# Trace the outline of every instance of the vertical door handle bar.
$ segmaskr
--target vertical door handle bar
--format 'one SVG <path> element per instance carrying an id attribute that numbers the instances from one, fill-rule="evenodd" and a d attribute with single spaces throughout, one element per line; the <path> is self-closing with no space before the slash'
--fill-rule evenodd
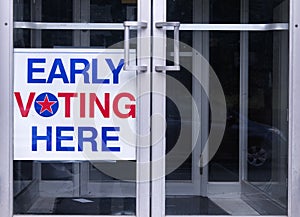
<path id="1" fill-rule="evenodd" d="M 179 32 L 180 22 L 159 22 L 155 24 L 156 26 L 156 28 L 170 27 L 174 27 L 174 65 L 172 66 L 156 66 L 155 69 L 157 72 L 168 71 L 178 71 L 180 70 L 179 59 Z"/>
<path id="2" fill-rule="evenodd" d="M 147 23 L 145 22 L 127 21 L 126 21 L 123 23 L 124 27 L 124 70 L 127 71 L 147 71 L 147 66 L 130 65 L 129 63 L 130 59 L 130 27 L 143 28 L 147 28 Z"/>

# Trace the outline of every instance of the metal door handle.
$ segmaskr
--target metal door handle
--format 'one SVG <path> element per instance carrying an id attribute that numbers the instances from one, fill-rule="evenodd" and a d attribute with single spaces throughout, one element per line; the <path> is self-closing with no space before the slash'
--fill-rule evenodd
<path id="1" fill-rule="evenodd" d="M 203 175 L 203 159 L 201 153 L 200 155 L 199 162 L 199 166 L 198 164 L 200 171 L 200 175 Z"/>
<path id="2" fill-rule="evenodd" d="M 127 21 L 126 21 L 123 23 L 124 27 L 124 70 L 127 71 L 147 71 L 147 66 L 130 65 L 129 63 L 130 47 L 130 27 L 143 28 L 147 28 L 147 23 L 145 22 Z"/>
<path id="3" fill-rule="evenodd" d="M 180 70 L 179 59 L 179 32 L 180 22 L 159 22 L 155 24 L 156 26 L 156 28 L 170 27 L 174 27 L 174 65 L 172 66 L 156 66 L 155 69 L 157 72 L 168 71 L 178 71 Z"/>

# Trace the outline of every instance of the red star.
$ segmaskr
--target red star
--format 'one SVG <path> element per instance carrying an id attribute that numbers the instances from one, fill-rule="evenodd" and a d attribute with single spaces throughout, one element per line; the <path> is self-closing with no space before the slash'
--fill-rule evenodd
<path id="1" fill-rule="evenodd" d="M 58 102 L 54 101 L 49 101 L 48 97 L 47 93 L 44 99 L 44 101 L 35 101 L 41 106 L 40 113 L 40 114 L 47 110 L 48 111 L 52 114 L 53 114 L 52 107 L 52 106 Z"/>

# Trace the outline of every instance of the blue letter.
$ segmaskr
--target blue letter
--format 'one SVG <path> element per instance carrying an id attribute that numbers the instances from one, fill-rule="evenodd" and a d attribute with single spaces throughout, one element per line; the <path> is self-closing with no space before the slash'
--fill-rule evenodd
<path id="1" fill-rule="evenodd" d="M 47 135 L 45 136 L 37 136 L 37 128 L 38 127 L 34 126 L 32 128 L 32 151 L 37 151 L 37 141 L 40 140 L 45 140 L 47 145 L 47 149 L 45 150 L 50 151 L 52 150 L 52 127 L 47 126 Z"/>
<path id="2" fill-rule="evenodd" d="M 83 143 L 86 142 L 90 142 L 92 146 L 92 150 L 93 152 L 97 152 L 97 144 L 95 140 L 97 138 L 98 134 L 97 130 L 95 128 L 91 127 L 78 127 L 78 151 L 83 151 Z M 92 133 L 92 136 L 90 137 L 84 137 L 84 135 L 83 135 L 85 131 L 88 131 Z"/>
<path id="3" fill-rule="evenodd" d="M 113 76 L 113 84 L 118 84 L 119 82 L 119 74 L 124 64 L 124 59 L 121 59 L 117 68 L 116 69 L 111 59 L 105 59 L 110 68 L 111 72 L 112 70 Z"/>
<path id="4" fill-rule="evenodd" d="M 109 79 L 98 79 L 97 76 L 97 70 L 98 72 L 97 63 L 97 59 L 92 59 L 92 83 L 98 84 L 101 83 L 105 84 L 109 84 Z"/>
<path id="5" fill-rule="evenodd" d="M 61 146 L 61 142 L 62 140 L 67 141 L 72 141 L 73 139 L 73 137 L 71 136 L 62 136 L 61 133 L 63 131 L 74 131 L 74 127 L 57 127 L 56 132 L 56 151 L 73 151 L 76 149 L 73 147 L 63 147 Z"/>
<path id="6" fill-rule="evenodd" d="M 89 74 L 87 73 L 88 69 L 89 71 L 90 65 L 88 61 L 89 60 L 83 59 L 71 59 L 70 68 L 71 73 L 70 78 L 70 83 L 75 83 L 75 75 L 78 74 L 83 74 L 84 78 L 84 83 L 89 83 Z M 80 63 L 84 65 L 84 68 L 82 69 L 76 69 L 76 64 L 79 63 Z"/>
<path id="7" fill-rule="evenodd" d="M 107 132 L 110 131 L 120 131 L 120 128 L 118 127 L 102 127 L 102 151 L 121 152 L 120 151 L 120 147 L 107 147 L 107 141 L 119 141 L 119 137 L 113 136 L 107 136 Z"/>
<path id="8" fill-rule="evenodd" d="M 30 83 L 46 83 L 46 79 L 33 79 L 33 73 L 44 73 L 44 68 L 33 68 L 33 64 L 36 63 L 45 63 L 46 61 L 45 57 L 40 59 L 28 59 L 28 73 L 27 82 Z"/>
<path id="9" fill-rule="evenodd" d="M 52 83 L 54 78 L 59 78 L 63 79 L 64 84 L 65 83 L 69 83 L 66 73 L 66 72 L 61 59 L 55 59 L 49 75 L 49 77 L 47 81 L 47 83 Z M 58 74 L 55 73 L 58 66 L 60 73 Z"/>

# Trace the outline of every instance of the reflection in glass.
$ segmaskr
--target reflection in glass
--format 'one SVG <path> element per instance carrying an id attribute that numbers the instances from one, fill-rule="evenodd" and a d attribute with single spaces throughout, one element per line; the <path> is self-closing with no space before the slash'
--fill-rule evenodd
<path id="1" fill-rule="evenodd" d="M 137 19 L 137 0 L 92 0 L 88 1 L 66 0 L 63 1 L 59 0 L 34 0 L 36 1 L 29 0 L 14 0 L 14 21 L 41 22 L 39 21 L 48 22 L 78 22 L 109 23 L 121 23 L 126 20 L 133 21 Z"/>
<path id="2" fill-rule="evenodd" d="M 38 20 L 39 18 L 37 17 L 41 16 L 41 21 L 46 22 L 72 22 L 73 16 L 73 0 L 63 0 L 65 1 L 57 0 L 37 0 L 37 1 L 34 5 L 33 3 L 34 10 L 32 11 L 34 15 L 33 16 L 34 20 L 31 21 L 40 21 Z M 40 3 L 41 1 L 41 11 L 39 11 L 38 7 Z"/>
<path id="3" fill-rule="evenodd" d="M 240 23 L 240 0 L 226 0 L 226 3 L 219 0 L 202 1 L 188 0 L 184 1 L 180 0 L 167 0 L 167 21 L 178 21 L 182 23 L 218 23 L 218 24 Z"/>
<path id="4" fill-rule="evenodd" d="M 197 104 L 198 111 L 192 110 L 192 99 L 183 98 L 180 92 L 167 82 L 167 97 L 171 93 L 176 96 L 176 103 L 167 98 L 166 101 L 166 119 L 167 123 L 166 140 L 166 148 L 167 154 L 175 145 L 179 145 L 177 139 L 184 129 L 191 134 L 185 133 L 184 144 L 180 144 L 191 152 L 190 156 L 175 170 L 166 176 L 166 215 L 225 215 L 230 214 L 218 202 L 216 198 L 211 197 L 212 193 L 208 192 L 206 180 L 214 182 L 239 181 L 239 123 L 238 119 L 239 113 L 239 74 L 240 70 L 239 53 L 239 40 L 240 34 L 237 32 L 205 32 L 201 33 L 193 32 L 181 32 L 180 37 L 180 41 L 186 43 L 196 49 L 201 50 L 200 54 L 206 58 L 218 76 L 224 90 L 227 106 L 228 114 L 231 124 L 226 127 L 224 138 L 217 153 L 209 164 L 209 168 L 199 168 L 199 157 L 201 153 L 201 148 L 197 147 L 193 149 L 192 139 L 193 125 L 195 121 L 194 112 L 198 112 L 201 120 L 200 126 L 202 133 L 196 144 L 198 146 L 202 146 L 206 143 L 208 134 L 210 110 L 208 104 L 209 100 L 201 85 L 191 73 L 203 76 L 209 80 L 209 73 L 196 62 L 198 53 L 193 52 L 190 47 L 183 45 L 180 48 L 180 62 L 182 66 L 180 71 L 176 72 L 167 72 L 168 75 L 178 80 L 192 95 Z M 173 46 L 171 42 L 167 49 L 169 52 L 169 59 L 173 59 L 172 52 Z M 167 158 L 166 165 L 167 172 L 172 165 L 172 159 Z M 191 66 L 192 72 L 186 69 L 184 66 Z M 179 112 L 178 107 L 185 108 Z M 173 34 L 169 34 L 170 39 Z"/>
<path id="5" fill-rule="evenodd" d="M 288 79 L 289 63 L 288 31 L 250 32 L 246 40 L 241 38 L 241 32 L 219 32 L 181 31 L 179 40 L 186 43 L 199 51 L 207 59 L 217 75 L 224 91 L 227 107 L 227 122 L 223 139 L 217 152 L 207 167 L 199 168 L 197 147 L 192 149 L 191 134 L 185 134 L 184 146 L 193 153 L 175 170 L 166 176 L 166 215 L 287 215 L 288 153 L 288 123 L 287 119 L 288 97 Z M 167 82 L 166 92 L 178 95 L 176 103 L 170 99 L 166 98 L 166 120 L 167 124 L 166 139 L 166 153 L 171 151 L 183 130 L 192 131 L 194 122 L 191 100 L 185 99 L 179 91 Z M 199 114 L 202 120 L 200 124 L 202 128 L 209 128 L 210 123 L 204 121 L 211 116 L 209 108 L 202 113 L 207 96 L 199 94 L 203 90 L 184 66 L 188 65 L 193 69 L 193 73 L 201 73 L 204 77 L 206 72 L 195 62 L 197 53 L 192 51 L 188 46 L 180 45 L 180 62 L 182 66 L 180 72 L 167 72 L 167 74 L 178 80 L 198 101 Z M 167 58 L 173 60 L 173 43 L 167 43 Z M 172 159 L 166 159 L 166 172 L 172 165 Z M 202 144 L 208 138 L 202 133 Z M 174 38 L 171 30 L 167 37 Z M 179 112 L 179 107 L 185 107 L 184 111 Z"/>
<path id="6" fill-rule="evenodd" d="M 115 45 L 115 44 L 124 40 L 124 33 L 123 31 L 119 31 L 113 30 L 115 31 L 90 31 L 90 46 L 92 47 L 96 47 L 100 48 L 109 47 Z M 123 47 L 121 45 L 117 48 L 123 49 Z M 135 37 L 137 36 L 131 36 L 131 38 Z M 133 30 L 132 33 L 135 33 Z M 115 46 L 114 47 L 115 49 Z"/>
<path id="7" fill-rule="evenodd" d="M 288 131 L 287 113 L 288 103 L 288 31 L 272 31 L 268 32 L 249 32 L 249 40 L 245 41 L 249 46 L 248 52 L 241 57 L 240 48 L 240 32 L 210 32 L 200 33 L 182 32 L 180 40 L 191 44 L 195 47 L 208 46 L 209 53 L 204 50 L 202 54 L 207 57 L 211 66 L 217 75 L 224 91 L 227 107 L 227 123 L 223 139 L 217 152 L 207 168 L 199 168 L 197 148 L 192 149 L 192 134 L 185 134 L 184 146 L 193 153 L 175 170 L 166 176 L 166 214 L 172 215 L 286 215 L 287 211 Z M 179 135 L 184 130 L 192 132 L 194 119 L 191 101 L 183 97 L 180 92 L 167 82 L 167 97 L 171 92 L 176 96 L 176 103 L 170 99 L 166 98 L 166 119 L 167 123 L 166 140 L 166 153 L 170 152 L 176 143 Z M 191 51 L 188 46 L 180 46 L 180 62 L 182 66 L 180 72 L 167 72 L 168 75 L 178 80 L 193 95 L 194 99 L 202 98 L 197 106 L 202 109 L 206 99 L 205 95 L 199 95 L 201 88 L 183 65 L 191 65 L 194 73 L 200 73 L 204 75 L 206 71 L 198 67 L 193 58 L 197 53 Z M 248 74 L 246 94 L 247 98 L 243 98 L 244 105 L 240 101 L 240 86 L 246 74 Z M 203 120 L 211 115 L 209 109 L 200 113 L 202 128 L 208 127 L 210 123 Z M 173 59 L 173 46 L 171 42 L 167 47 L 168 59 Z M 166 159 L 166 172 L 172 165 L 172 159 Z M 250 66 L 241 71 L 241 64 Z M 242 106 L 246 106 L 247 113 L 240 113 L 246 108 Z M 186 108 L 179 112 L 179 107 Z M 202 136 L 202 143 L 207 138 Z M 200 35 L 204 41 L 200 40 Z M 248 123 L 244 127 L 243 123 Z"/>
<path id="8" fill-rule="evenodd" d="M 91 0 L 90 7 L 90 20 L 91 22 L 100 23 L 108 22 L 109 23 L 113 22 L 116 23 L 121 23 L 126 20 L 128 21 L 132 21 L 137 20 L 137 1 L 135 0 Z"/>
<path id="9" fill-rule="evenodd" d="M 224 134 L 223 139 L 217 152 L 210 162 L 209 165 L 209 181 L 216 182 L 233 181 L 237 182 L 239 179 L 239 104 L 240 62 L 239 58 L 240 54 L 240 46 L 239 42 L 240 34 L 239 32 L 210 32 L 210 47 L 209 60 L 210 64 L 220 81 L 225 95 L 227 110 L 227 122 Z"/>
<path id="10" fill-rule="evenodd" d="M 180 31 L 180 41 L 186 43 L 195 49 L 208 60 L 219 79 L 225 95 L 227 107 L 227 122 L 223 139 L 217 152 L 207 167 L 201 168 L 195 158 L 199 157 L 199 153 L 194 150 L 192 155 L 176 170 L 167 176 L 166 189 L 166 213 L 172 215 L 218 215 L 212 210 L 218 210 L 218 214 L 245 215 L 287 215 L 287 209 L 288 123 L 286 119 L 288 106 L 288 56 L 289 52 L 288 31 L 253 32 L 249 33 L 245 32 L 194 31 L 192 34 L 186 31 Z M 224 1 L 214 0 L 192 1 L 167 0 L 167 20 L 185 23 L 235 24 L 244 23 L 289 23 L 289 0 L 236 0 Z M 175 134 L 180 134 L 183 129 L 192 129 L 192 117 L 187 120 L 176 112 L 176 106 L 166 100 L 166 115 L 167 125 L 166 142 L 168 151 L 176 141 Z M 201 87 L 197 87 L 197 82 L 188 82 L 191 78 L 182 66 L 180 73 L 168 72 L 188 88 L 195 98 L 203 98 L 198 105 L 201 109 L 201 127 L 207 130 L 209 126 L 210 110 L 204 107 L 206 96 L 201 95 Z M 181 54 L 180 63 L 192 65 L 193 73 L 200 73 L 206 78 L 207 74 L 195 60 L 195 53 L 191 53 L 184 45 L 180 50 Z M 209 131 L 202 130 L 202 143 L 206 141 Z M 186 137 L 186 147 L 191 149 L 190 138 Z M 167 84 L 167 92 L 177 91 Z M 178 123 L 176 129 L 171 123 Z M 173 38 L 172 33 L 168 33 L 168 37 Z M 165 165 L 168 169 L 168 160 Z M 172 44 L 170 49 L 172 53 Z"/>
<path id="11" fill-rule="evenodd" d="M 271 210 L 266 211 L 270 214 L 286 213 L 287 207 L 288 154 L 288 123 L 287 119 L 288 97 L 288 45 L 288 32 L 270 32 L 266 33 L 251 33 L 249 36 L 249 50 L 250 54 L 249 63 L 249 104 L 248 111 L 249 115 L 248 128 L 248 162 L 247 179 L 255 188 L 268 195 L 273 199 L 278 207 L 278 212 Z M 250 202 L 257 206 L 253 201 L 253 196 L 249 195 Z"/>
<path id="12" fill-rule="evenodd" d="M 246 11 L 241 11 L 242 5 L 245 5 L 245 2 L 249 2 L 249 19 L 248 23 L 288 23 L 289 19 L 288 16 L 289 12 L 289 0 L 226 0 L 226 2 L 221 0 L 210 0 L 206 1 L 202 0 L 197 1 L 195 0 L 188 0 L 184 1 L 178 0 L 167 0 L 167 21 L 178 21 L 182 23 L 209 23 L 214 24 L 236 24 L 241 23 L 241 19 L 246 13 Z"/>
<path id="13" fill-rule="evenodd" d="M 249 23 L 288 23 L 289 21 L 289 0 L 253 0 L 249 1 Z"/>

